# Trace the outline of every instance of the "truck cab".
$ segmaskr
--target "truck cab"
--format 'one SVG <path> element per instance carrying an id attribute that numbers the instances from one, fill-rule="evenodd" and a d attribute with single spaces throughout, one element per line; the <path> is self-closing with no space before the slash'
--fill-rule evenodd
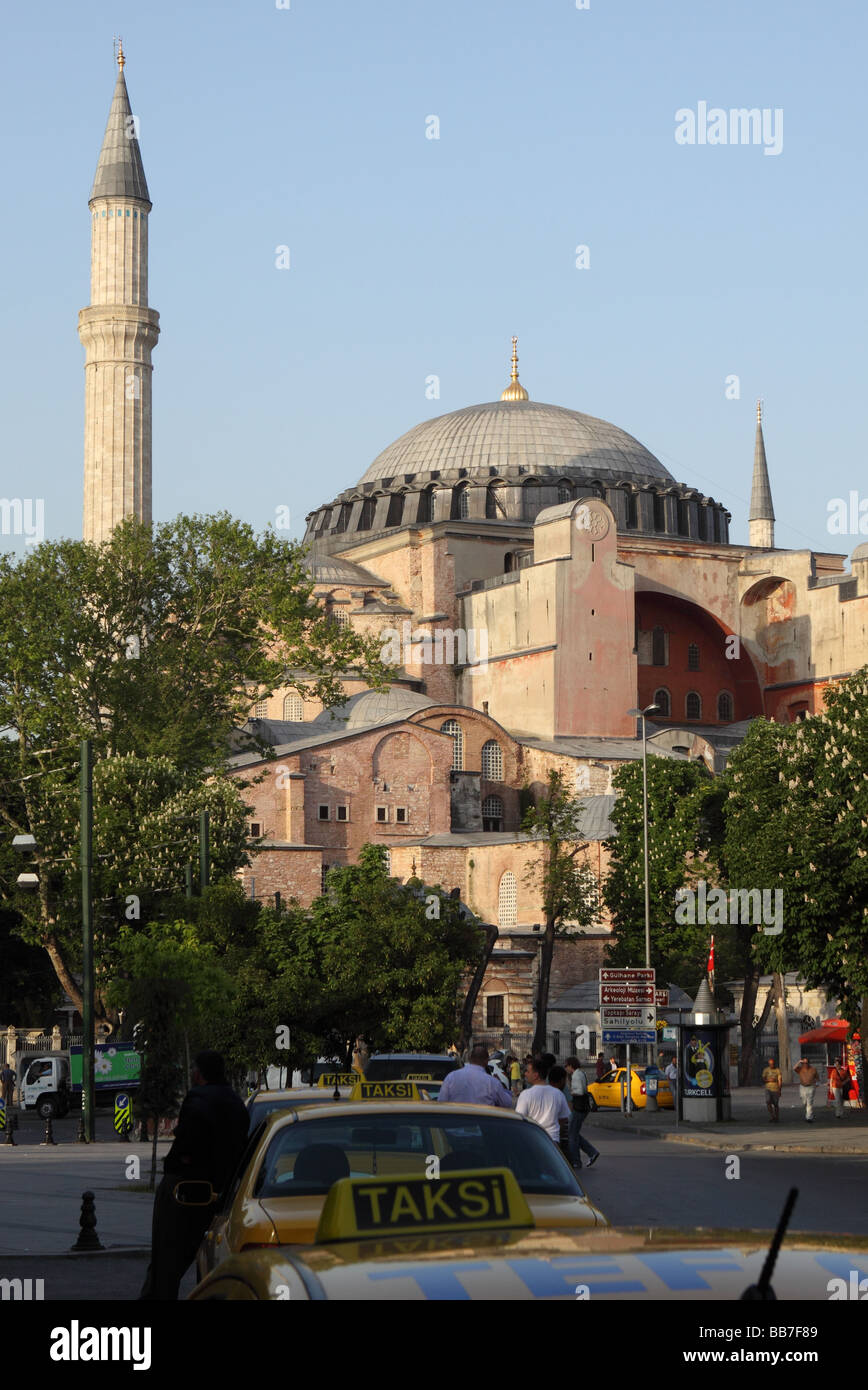
<path id="1" fill-rule="evenodd" d="M 19 1088 L 20 1104 L 23 1110 L 36 1110 L 40 1117 L 45 1119 L 65 1116 L 70 1106 L 70 1075 L 68 1058 L 62 1055 L 28 1058 Z"/>

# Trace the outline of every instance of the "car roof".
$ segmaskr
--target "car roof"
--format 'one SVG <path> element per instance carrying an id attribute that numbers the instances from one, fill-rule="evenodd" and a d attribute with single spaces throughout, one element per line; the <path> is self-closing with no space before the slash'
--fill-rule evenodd
<path id="1" fill-rule="evenodd" d="M 420 1052 L 376 1052 L 369 1057 L 369 1061 L 384 1059 L 425 1059 L 447 1061 L 453 1061 L 458 1060 L 454 1054 L 446 1053 Z"/>
<path id="2" fill-rule="evenodd" d="M 495 1116 L 511 1121 L 534 1124 L 535 1122 L 505 1107 L 436 1102 L 436 1108 L 431 1102 L 397 1101 L 346 1101 L 340 1105 L 340 1109 L 325 1110 L 326 1114 L 339 1114 L 342 1120 L 350 1119 L 355 1116 L 370 1117 L 372 1113 L 386 1113 L 398 1117 L 411 1115 L 421 1118 L 429 1125 L 441 1123 L 448 1116 L 452 1120 Z M 323 1118 L 322 1114 L 312 1106 L 297 1110 L 275 1110 L 263 1120 L 263 1138 L 269 1137 L 278 1129 L 288 1125 Z M 434 1120 L 435 1115 L 443 1119 Z"/>

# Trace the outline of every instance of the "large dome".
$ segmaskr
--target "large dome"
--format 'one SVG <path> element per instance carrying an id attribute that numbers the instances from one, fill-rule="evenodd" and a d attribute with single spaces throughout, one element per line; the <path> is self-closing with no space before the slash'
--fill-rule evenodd
<path id="1" fill-rule="evenodd" d="M 470 406 L 419 424 L 390 445 L 374 460 L 361 479 L 361 485 L 387 479 L 398 481 L 405 477 L 465 470 L 467 475 L 491 475 L 516 466 L 526 473 L 536 471 L 579 472 L 588 476 L 675 481 L 671 473 L 635 438 L 609 422 L 565 408 L 533 401 L 515 399 Z"/>

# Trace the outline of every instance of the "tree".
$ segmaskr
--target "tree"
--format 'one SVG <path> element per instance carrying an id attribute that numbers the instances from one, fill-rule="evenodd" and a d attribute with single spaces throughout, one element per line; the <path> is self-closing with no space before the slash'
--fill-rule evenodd
<path id="1" fill-rule="evenodd" d="M 60 983 L 80 1006 L 76 972 L 80 949 L 75 939 L 75 864 L 78 856 L 77 763 L 81 738 L 93 740 L 96 784 L 112 775 L 102 764 L 137 759 L 148 786 L 113 783 L 116 803 L 104 813 L 96 796 L 98 853 L 116 854 L 140 887 L 159 887 L 150 876 L 154 867 L 181 880 L 191 846 L 187 837 L 176 858 L 154 866 L 155 840 L 138 845 L 133 819 L 143 804 L 155 830 L 175 829 L 173 815 L 196 809 L 204 782 L 219 778 L 229 752 L 260 745 L 254 730 L 240 735 L 252 701 L 286 682 L 332 706 L 342 698 L 341 673 L 358 668 L 368 684 L 379 689 L 385 677 L 376 642 L 332 623 L 314 594 L 302 549 L 268 531 L 257 537 L 249 527 L 220 514 L 213 517 L 182 517 L 153 529 L 129 518 L 100 546 L 78 541 L 44 542 L 23 556 L 0 555 L 0 751 L 0 896 L 23 914 L 27 939 L 47 950 Z M 7 845 L 13 834 L 33 833 L 41 847 L 35 863 L 41 884 L 35 912 L 13 888 L 18 869 Z M 137 892 L 121 872 L 106 891 Z M 241 853 L 237 842 L 227 857 L 230 872 Z M 220 796 L 231 813 L 225 786 Z"/>
<path id="2" fill-rule="evenodd" d="M 182 1032 L 177 1021 L 189 997 L 189 986 L 182 980 L 167 980 L 148 975 L 138 979 L 130 996 L 131 1007 L 140 1024 L 143 1056 L 139 1085 L 134 1103 L 137 1116 L 152 1127 L 152 1147 L 149 1189 L 154 1191 L 157 1157 L 157 1139 L 161 1119 L 177 1114 L 185 1075 L 181 1062 Z"/>
<path id="3" fill-rule="evenodd" d="M 545 926 L 539 957 L 533 1052 L 541 1052 L 545 1047 L 550 976 L 556 936 L 570 934 L 592 924 L 597 919 L 600 903 L 597 881 L 592 869 L 581 857 L 588 845 L 581 841 L 581 802 L 569 796 L 562 772 L 553 770 L 548 775 L 547 793 L 525 811 L 521 827 L 523 832 L 543 846 L 540 858 L 528 866 L 524 880 L 529 887 L 539 892 Z"/>
<path id="4" fill-rule="evenodd" d="M 343 1041 L 348 1062 L 353 1038 L 362 1034 L 375 1050 L 431 1050 L 444 1047 L 454 1035 L 462 976 L 475 965 L 482 946 L 478 925 L 463 916 L 460 903 L 439 890 L 428 890 L 427 898 L 436 897 L 436 916 L 415 884 L 402 884 L 388 875 L 383 846 L 363 845 L 357 865 L 332 869 L 327 876 L 325 893 L 313 903 L 309 915 L 310 959 L 320 983 L 320 1027 Z"/>

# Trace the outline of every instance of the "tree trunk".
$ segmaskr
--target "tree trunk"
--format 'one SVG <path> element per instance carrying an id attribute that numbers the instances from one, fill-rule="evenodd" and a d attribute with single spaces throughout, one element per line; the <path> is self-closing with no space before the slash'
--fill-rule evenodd
<path id="1" fill-rule="evenodd" d="M 475 971 L 467 992 L 461 1012 L 458 1049 L 462 1053 L 470 1042 L 472 1034 L 472 1018 L 476 1003 L 493 950 L 499 934 L 497 926 L 490 924 L 481 924 L 486 943 L 484 953 Z"/>
<path id="2" fill-rule="evenodd" d="M 789 1039 L 786 1014 L 786 993 L 782 974 L 776 971 L 773 976 L 772 991 L 777 1024 L 778 1038 L 778 1065 L 785 1083 L 791 1079 L 792 1072 Z"/>
<path id="3" fill-rule="evenodd" d="M 741 1039 L 742 1044 L 739 1068 L 739 1086 L 747 1085 L 757 1040 L 763 1029 L 772 1005 L 772 993 L 768 992 L 762 1013 L 755 1028 L 753 1022 L 761 971 L 758 965 L 746 973 L 740 1017 Z"/>
<path id="4" fill-rule="evenodd" d="M 56 939 L 52 936 L 48 936 L 45 941 L 44 945 L 57 977 L 60 983 L 79 1013 L 81 1014 L 83 1009 L 83 1000 L 82 993 L 62 957 Z"/>
<path id="5" fill-rule="evenodd" d="M 159 1127 L 159 1117 L 154 1115 L 151 1120 L 153 1127 L 151 1166 L 149 1185 L 149 1191 L 154 1191 L 157 1160 L 157 1146 Z"/>
<path id="6" fill-rule="evenodd" d="M 546 1050 L 547 1018 L 550 978 L 555 940 L 555 923 L 553 918 L 548 917 L 539 955 L 536 1010 L 536 1021 L 532 1047 L 532 1052 L 536 1055 Z"/>

